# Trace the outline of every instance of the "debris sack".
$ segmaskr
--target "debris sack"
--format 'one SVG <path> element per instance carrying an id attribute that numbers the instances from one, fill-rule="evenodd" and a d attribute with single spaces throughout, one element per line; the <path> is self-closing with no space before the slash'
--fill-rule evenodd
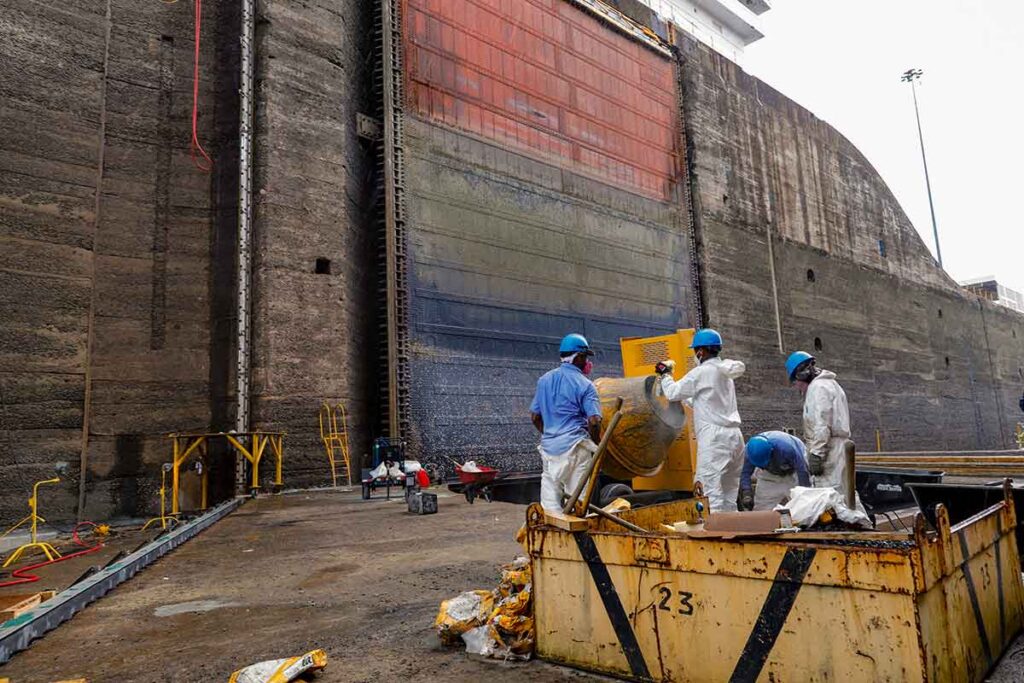
<path id="1" fill-rule="evenodd" d="M 843 522 L 865 528 L 873 527 L 857 495 L 855 510 L 846 506 L 843 496 L 835 488 L 814 488 L 797 486 L 791 489 L 789 501 L 784 505 L 776 505 L 775 511 L 789 510 L 794 525 L 807 528 L 815 525 L 825 512 L 832 511 Z"/>
<path id="2" fill-rule="evenodd" d="M 300 656 L 282 659 L 264 661 L 239 669 L 231 674 L 228 683 L 286 683 L 304 678 L 308 674 L 323 669 L 327 663 L 327 656 L 325 650 L 317 649 Z"/>
<path id="3" fill-rule="evenodd" d="M 490 656 L 506 659 L 512 658 L 529 659 L 533 651 L 535 640 L 535 630 L 532 609 L 532 572 L 529 558 L 519 557 L 511 563 L 503 566 L 501 582 L 494 592 L 495 607 L 488 620 L 489 633 L 497 645 Z"/>
<path id="4" fill-rule="evenodd" d="M 530 561 L 525 557 L 520 557 L 503 567 L 501 581 L 493 591 L 472 591 L 443 602 L 435 625 L 442 642 L 450 645 L 462 640 L 465 644 L 467 653 L 503 659 L 530 659 L 535 643 L 535 629 L 532 606 L 532 575 Z M 480 609 L 487 605 L 487 610 Z"/>
<path id="5" fill-rule="evenodd" d="M 493 609 L 494 599 L 491 591 L 477 590 L 463 593 L 454 598 L 442 602 L 434 625 L 442 642 L 447 645 L 458 644 L 461 640 L 461 636 L 471 630 L 485 624 Z"/>

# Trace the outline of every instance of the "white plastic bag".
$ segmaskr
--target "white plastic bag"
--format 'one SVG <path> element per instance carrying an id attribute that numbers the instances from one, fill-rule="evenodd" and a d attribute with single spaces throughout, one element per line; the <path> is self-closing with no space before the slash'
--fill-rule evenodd
<path id="1" fill-rule="evenodd" d="M 836 489 L 829 487 L 821 488 L 802 487 L 798 486 L 791 489 L 790 494 L 790 500 L 784 505 L 776 505 L 775 511 L 788 510 L 795 526 L 806 527 L 813 526 L 818 520 L 822 514 L 831 509 L 841 521 L 866 528 L 872 528 L 870 520 L 857 495 L 855 510 L 846 506 L 843 496 Z"/>
<path id="2" fill-rule="evenodd" d="M 480 469 L 474 461 L 468 460 L 461 467 L 462 472 L 474 473 L 478 473 L 482 471 Z"/>
<path id="3" fill-rule="evenodd" d="M 462 638 L 466 645 L 466 652 L 470 654 L 474 654 L 488 657 L 493 655 L 498 645 L 491 635 L 491 629 L 487 624 L 474 628 L 462 634 Z"/>

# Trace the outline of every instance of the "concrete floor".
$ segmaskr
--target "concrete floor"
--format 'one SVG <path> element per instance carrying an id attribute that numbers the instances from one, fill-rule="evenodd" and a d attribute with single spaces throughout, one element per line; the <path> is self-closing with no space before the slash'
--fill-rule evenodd
<path id="1" fill-rule="evenodd" d="M 15 683 L 48 683 L 65 678 L 86 677 L 89 681 L 207 683 L 226 681 L 231 671 L 246 664 L 322 648 L 329 653 L 329 665 L 317 681 L 340 682 L 418 680 L 475 681 L 488 679 L 537 683 L 609 680 L 541 662 L 503 663 L 469 657 L 459 650 L 440 648 L 431 625 L 441 600 L 471 588 L 490 588 L 497 584 L 499 565 L 522 553 L 512 536 L 524 520 L 524 506 L 480 502 L 472 506 L 456 495 L 440 499 L 440 514 L 413 518 L 400 501 L 361 501 L 357 493 L 316 492 L 269 497 L 247 502 L 241 509 L 130 580 L 0 668 Z M 1003 683 L 1024 680 L 1024 638 L 1009 650 L 991 680 Z M 59 583 L 61 577 L 44 575 L 43 582 Z"/>
<path id="2" fill-rule="evenodd" d="M 357 493 L 317 492 L 250 500 L 238 511 L 150 567 L 0 667 L 0 676 L 10 676 L 14 683 L 47 683 L 64 678 L 87 677 L 91 683 L 140 682 L 208 683 L 226 681 L 232 670 L 247 664 L 324 648 L 330 661 L 318 682 L 421 680 L 478 681 L 487 677 L 542 683 L 604 679 L 537 662 L 507 664 L 470 658 L 460 651 L 440 648 L 432 626 L 440 601 L 465 590 L 496 586 L 500 565 L 523 553 L 512 537 L 524 520 L 525 506 L 480 502 L 471 506 L 455 495 L 441 499 L 439 515 L 409 516 L 401 500 L 363 502 Z"/>

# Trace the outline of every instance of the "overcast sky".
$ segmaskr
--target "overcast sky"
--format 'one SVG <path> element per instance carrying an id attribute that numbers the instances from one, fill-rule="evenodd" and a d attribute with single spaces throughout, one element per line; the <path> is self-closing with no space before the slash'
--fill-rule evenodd
<path id="1" fill-rule="evenodd" d="M 991 275 L 1018 291 L 1024 290 L 1024 153 L 1024 2 L 1017 0 L 871 0 L 853 3 L 835 0 L 773 0 L 771 10 L 762 16 L 765 38 L 747 48 L 744 67 L 837 128 L 865 154 L 891 188 L 933 254 L 934 244 L 910 87 L 900 81 L 900 74 L 911 66 L 925 70 L 918 93 L 944 265 L 955 280 Z"/>

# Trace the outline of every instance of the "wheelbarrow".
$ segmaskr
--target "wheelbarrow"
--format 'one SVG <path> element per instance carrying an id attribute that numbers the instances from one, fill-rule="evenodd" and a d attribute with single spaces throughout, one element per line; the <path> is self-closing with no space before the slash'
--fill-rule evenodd
<path id="1" fill-rule="evenodd" d="M 492 495 L 490 486 L 498 477 L 500 473 L 496 469 L 484 466 L 478 466 L 479 471 L 464 471 L 461 466 L 456 466 L 456 472 L 463 489 L 463 493 L 466 499 L 470 504 L 474 503 L 475 498 L 479 496 L 491 503 Z"/>

